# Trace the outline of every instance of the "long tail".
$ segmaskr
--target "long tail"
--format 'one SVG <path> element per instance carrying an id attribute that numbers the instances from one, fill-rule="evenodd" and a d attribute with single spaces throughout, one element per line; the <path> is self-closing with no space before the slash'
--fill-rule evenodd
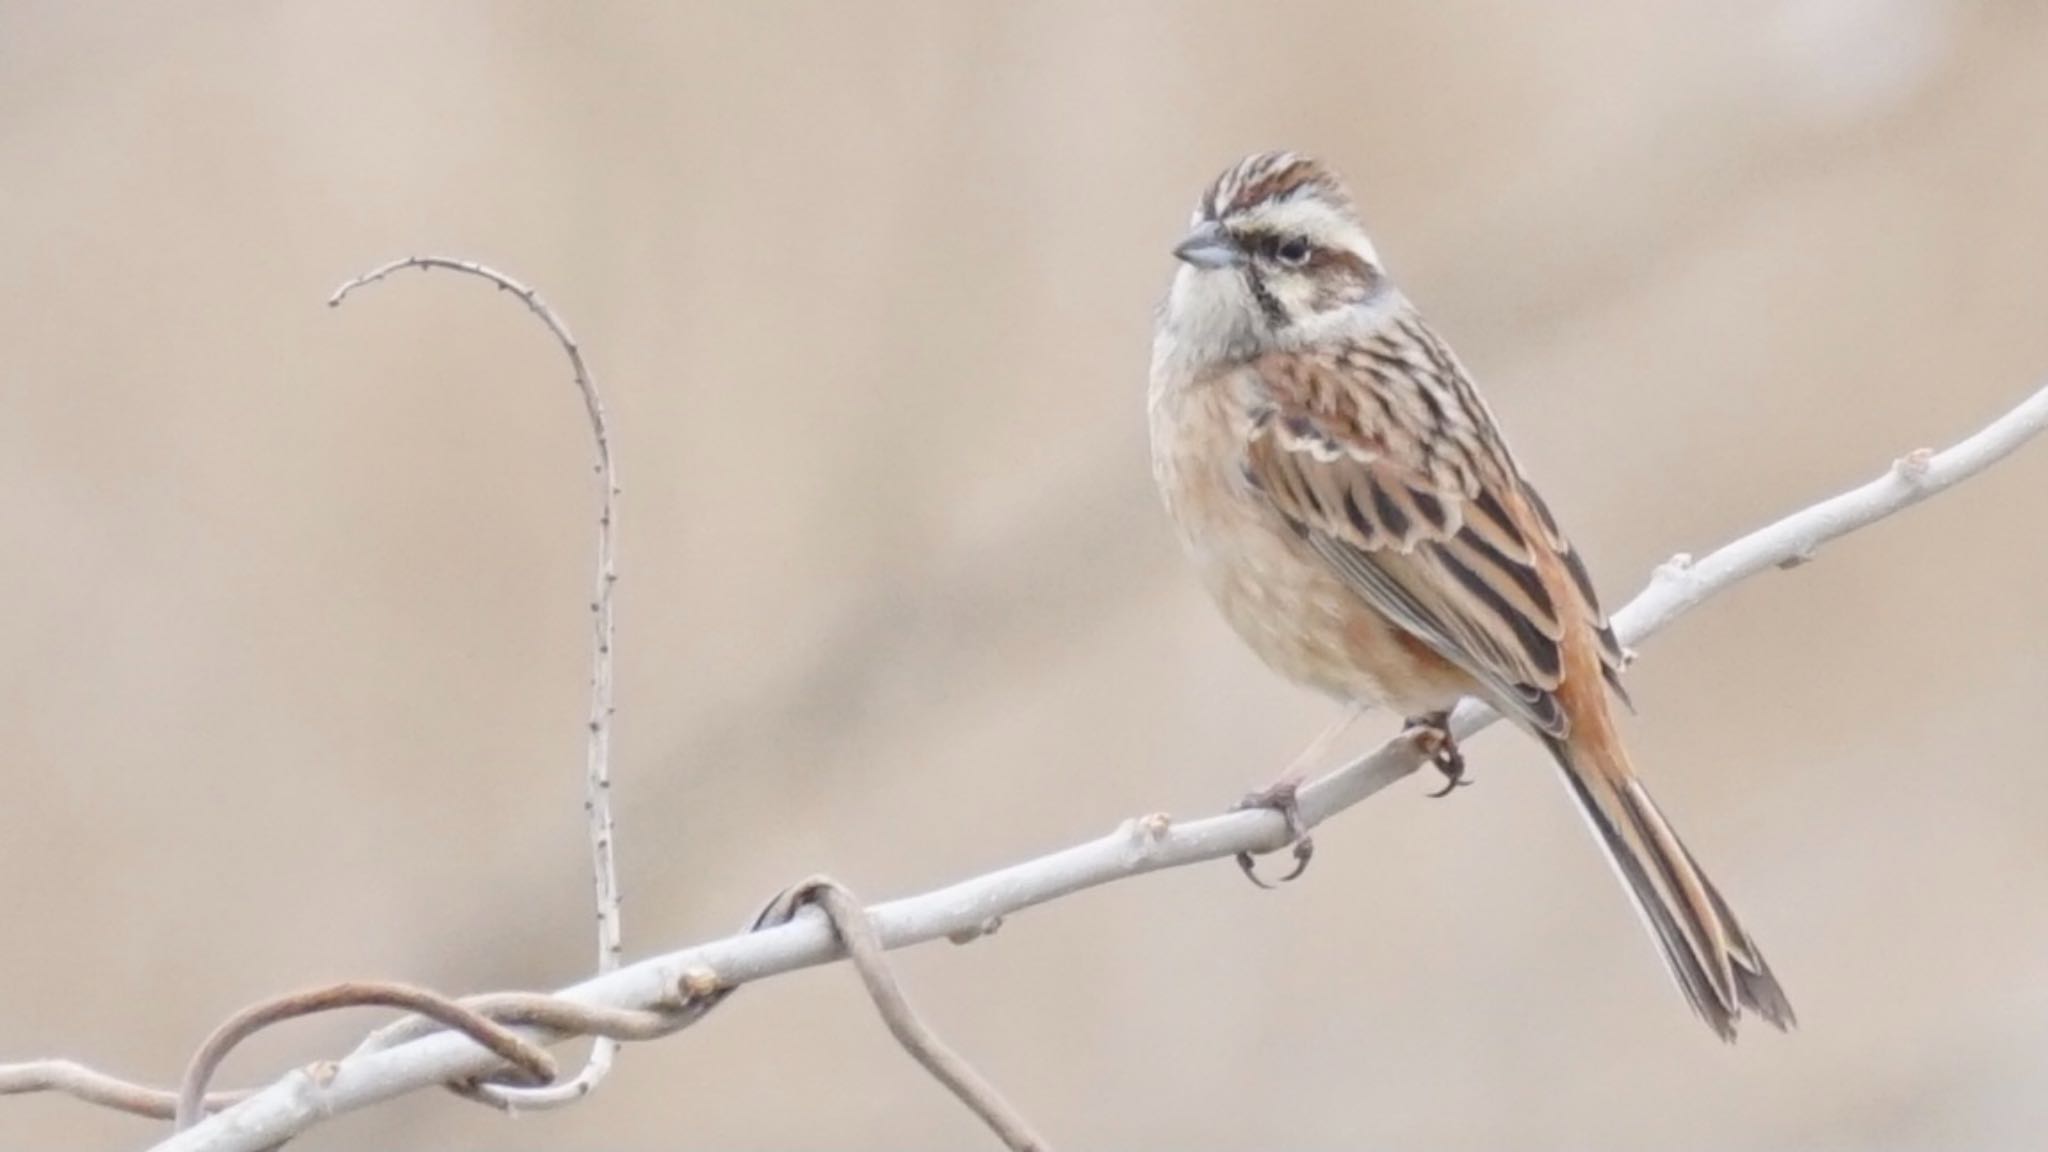
<path id="1" fill-rule="evenodd" d="M 1796 1023 L 1793 1009 L 1761 953 L 1637 779 L 1611 730 L 1596 737 L 1548 742 L 1566 780 L 1666 960 L 1668 968 L 1698 1015 L 1725 1040 L 1733 1041 L 1744 1008 L 1784 1031 Z"/>

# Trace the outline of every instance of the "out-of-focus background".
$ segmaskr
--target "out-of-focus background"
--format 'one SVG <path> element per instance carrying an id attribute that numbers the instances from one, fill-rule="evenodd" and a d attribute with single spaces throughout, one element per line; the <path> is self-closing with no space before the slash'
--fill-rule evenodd
<path id="1" fill-rule="evenodd" d="M 1184 570 L 1150 487 L 1142 404 L 1151 314 L 1193 197 L 1226 162 L 1271 145 L 1319 153 L 1350 179 L 1391 266 L 1465 357 L 1616 605 L 1673 551 L 1700 551 L 1985 421 L 2048 373 L 2048 9 L 2015 1 L 940 3 L 0 5 L 0 925 L 0 1060 L 58 1054 L 162 1082 L 226 1012 L 268 993 L 374 975 L 459 991 L 572 982 L 592 951 L 580 794 L 592 501 L 585 428 L 556 349 L 514 302 L 459 277 L 407 275 L 330 312 L 321 302 L 344 277 L 415 250 L 478 257 L 539 285 L 582 338 L 614 412 L 624 485 L 617 767 L 630 954 L 730 932 L 779 886 L 823 868 L 874 897 L 915 891 L 1097 834 L 1140 812 L 1210 813 L 1274 774 L 1334 713 L 1242 652 Z M 1064 1147 L 1907 1149 L 2033 1146 L 2048 1118 L 2048 739 L 2038 720 L 2048 683 L 2048 445 L 1947 496 L 1717 600 L 1648 646 L 1632 678 L 1637 758 L 1792 990 L 1804 1027 L 1720 1046 L 1689 1015 L 1533 746 L 1501 730 L 1469 747 L 1478 786 L 1434 803 L 1415 779 L 1328 826 L 1306 882 L 1266 895 L 1223 864 L 1121 884 L 1018 917 L 991 940 L 902 954 L 902 975 L 935 1024 Z M 987 1136 L 892 1046 L 848 972 L 835 968 L 746 991 L 687 1036 L 630 1051 L 596 1100 L 517 1123 L 431 1093 L 325 1126 L 303 1148 L 978 1148 Z M 140 1145 L 159 1129 L 56 1098 L 0 1100 L 0 1146 Z M 365 1013 L 264 1037 L 228 1069 L 241 1082 L 348 1046 Z M 1355 730 L 1354 751 L 1393 730 L 1380 716 Z"/>

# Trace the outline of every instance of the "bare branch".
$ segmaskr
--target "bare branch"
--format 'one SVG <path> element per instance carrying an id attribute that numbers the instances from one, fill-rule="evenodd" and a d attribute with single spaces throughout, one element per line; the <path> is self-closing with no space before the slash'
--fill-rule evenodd
<path id="1" fill-rule="evenodd" d="M 1161 815 L 1130 820 L 1110 835 L 926 893 L 877 905 L 867 911 L 882 946 L 892 949 L 943 938 L 970 939 L 1011 914 L 1081 890 L 1149 872 L 1286 846 L 1283 817 L 1270 811 L 1242 811 L 1178 824 Z M 2043 389 L 1969 439 L 1940 453 L 1913 452 L 1875 481 L 1786 517 L 1695 562 L 1683 557 L 1661 567 L 1644 592 L 1614 617 L 1623 643 L 1638 644 L 1691 608 L 1757 572 L 1810 558 L 1821 545 L 1946 489 L 1994 464 L 2048 425 L 2048 389 Z M 316 1080 L 301 1070 L 157 1146 L 163 1152 L 256 1152 L 330 1117 L 427 1087 L 490 1073 L 500 1066 L 497 1057 L 464 1037 L 444 1032 L 346 1058 Z M 717 996 L 735 986 L 838 959 L 838 940 L 823 913 L 801 910 L 788 924 L 652 957 L 566 989 L 558 995 L 577 1004 L 641 1009 L 675 1003 L 677 990 L 707 989 Z M 1312 825 L 1358 803 L 1415 770 L 1423 760 L 1414 740 L 1398 737 L 1380 749 L 1310 784 L 1299 794 L 1302 814 Z M 1465 736 L 1491 722 L 1492 714 L 1467 702 L 1453 717 L 1453 731 Z M 562 1031 L 536 1025 L 531 1034 L 543 1043 L 561 1038 Z"/>
<path id="2" fill-rule="evenodd" d="M 241 1042 L 262 1029 L 290 1019 L 348 1007 L 381 1006 L 406 1009 L 461 1032 L 537 1083 L 552 1082 L 558 1070 L 551 1054 L 526 1039 L 474 1011 L 430 991 L 395 983 L 362 982 L 340 984 L 281 997 L 244 1009 L 225 1021 L 204 1041 L 189 1063 L 177 1097 L 176 1129 L 187 1129 L 199 1118 L 207 1085 L 221 1062 Z"/>
<path id="3" fill-rule="evenodd" d="M 152 1119 L 177 1120 L 181 1101 L 189 1111 L 225 1053 L 256 1028 L 291 1017 L 348 1006 L 380 1005 L 422 1010 L 371 1033 L 355 1053 L 373 1051 L 448 1027 L 476 1033 L 482 1043 L 503 1045 L 505 1052 L 518 1054 L 532 1077 L 553 1070 L 553 1057 L 490 1025 L 532 1025 L 563 1035 L 586 1035 L 620 1041 L 644 1041 L 665 1037 L 694 1023 L 732 991 L 702 971 L 694 971 L 657 1009 L 647 1010 L 577 1004 L 539 993 L 493 993 L 448 1002 L 432 993 L 399 985 L 348 985 L 282 998 L 246 1011 L 216 1031 L 190 1069 L 181 1091 L 160 1089 L 115 1077 L 67 1060 L 43 1060 L 0 1066 L 0 1095 L 55 1091 L 92 1103 Z M 250 1090 L 204 1093 L 204 1111 L 216 1112 L 251 1096 Z M 467 1096 L 475 1093 L 475 1084 L 457 1081 L 450 1089 Z M 218 1048 L 216 1041 L 231 1034 L 235 1039 Z M 254 1028 L 248 1025 L 252 1015 L 263 1018 Z"/>
<path id="4" fill-rule="evenodd" d="M 1615 626 L 1626 644 L 1654 632 L 1725 587 L 1773 567 L 1790 567 L 1810 561 L 1824 544 L 1916 504 L 1980 472 L 2010 454 L 2048 425 L 2048 388 L 2041 389 L 1976 434 L 1938 453 L 1923 448 L 1907 453 L 1878 478 L 1736 540 L 1697 562 L 1682 553 L 1658 569 L 1645 591 L 1615 615 Z"/>
<path id="5" fill-rule="evenodd" d="M 445 269 L 479 277 L 519 297 L 553 334 L 568 358 L 574 383 L 582 397 L 596 452 L 595 469 L 600 488 L 595 585 L 589 605 L 593 620 L 594 644 L 588 724 L 585 811 L 590 834 L 598 937 L 597 973 L 616 971 L 621 955 L 620 899 L 617 879 L 609 770 L 614 704 L 614 590 L 618 579 L 615 550 L 618 486 L 607 418 L 596 384 L 568 327 L 531 287 L 479 263 L 434 256 L 417 256 L 391 262 L 340 286 L 327 301 L 330 307 L 338 306 L 355 290 L 406 268 Z M 600 1035 L 576 1078 L 537 1089 L 478 1084 L 462 1089 L 471 1099 L 507 1110 L 541 1110 L 574 1102 L 589 1094 L 607 1075 L 616 1053 L 616 1041 Z"/>
<path id="6" fill-rule="evenodd" d="M 979 1117 L 1014 1152 L 1050 1152 L 1050 1146 L 989 1082 L 948 1046 L 922 1021 L 903 993 L 887 963 L 884 948 L 864 908 L 848 889 L 826 876 L 809 878 L 779 895 L 756 924 L 759 928 L 787 922 L 799 908 L 809 905 L 822 909 L 890 1032 L 914 1059 Z"/>

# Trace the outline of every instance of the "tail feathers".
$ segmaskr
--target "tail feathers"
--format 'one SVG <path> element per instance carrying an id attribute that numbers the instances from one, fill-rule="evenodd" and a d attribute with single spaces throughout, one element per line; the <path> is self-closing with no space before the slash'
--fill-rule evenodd
<path id="1" fill-rule="evenodd" d="M 1761 953 L 1624 761 L 1616 762 L 1601 752 L 1552 740 L 1552 750 L 1577 801 L 1665 958 L 1668 968 L 1695 1011 L 1722 1039 L 1733 1041 L 1742 1011 L 1748 1010 L 1782 1030 L 1795 1026 L 1794 1011 Z"/>

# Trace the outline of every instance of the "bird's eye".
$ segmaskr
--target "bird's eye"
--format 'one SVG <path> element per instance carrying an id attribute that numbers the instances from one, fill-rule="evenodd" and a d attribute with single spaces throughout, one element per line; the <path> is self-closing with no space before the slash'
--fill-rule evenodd
<path id="1" fill-rule="evenodd" d="M 1281 263 L 1291 267 L 1303 266 L 1308 260 L 1312 251 L 1310 243 L 1303 237 L 1296 236 L 1284 239 L 1275 247 L 1275 256 Z"/>

